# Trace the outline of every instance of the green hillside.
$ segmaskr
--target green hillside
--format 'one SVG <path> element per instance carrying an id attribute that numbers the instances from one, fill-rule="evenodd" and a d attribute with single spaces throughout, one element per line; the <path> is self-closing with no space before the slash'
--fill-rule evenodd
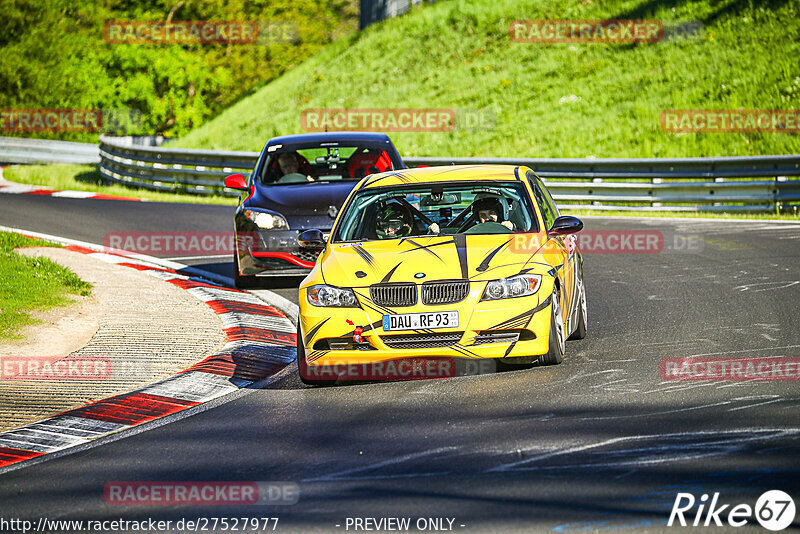
<path id="1" fill-rule="evenodd" d="M 270 136 L 301 132 L 300 111 L 312 108 L 453 108 L 459 116 L 483 117 L 483 121 L 473 128 L 458 127 L 449 133 L 389 133 L 403 155 L 514 156 L 543 157 L 650 157 L 772 154 L 800 152 L 800 133 L 665 133 L 658 124 L 661 112 L 668 109 L 800 109 L 800 5 L 799 1 L 715 0 L 696 1 L 614 0 L 451 0 L 418 7 L 408 15 L 377 24 L 360 33 L 344 37 L 179 140 L 178 146 L 258 151 Z M 619 44 L 539 44 L 510 42 L 508 24 L 517 19 L 656 19 L 662 21 L 669 37 L 657 43 Z M 698 31 L 678 36 L 672 27 L 688 23 Z"/>
<path id="2" fill-rule="evenodd" d="M 358 0 L 233 0 L 225 2 L 206 0 L 80 0 L 1 0 L 0 5 L 0 110 L 48 108 L 68 108 L 104 110 L 103 132 L 119 134 L 159 134 L 178 138 L 304 60 L 338 37 L 357 31 Z M 239 21 L 256 24 L 261 30 L 257 43 L 207 44 L 119 43 L 107 39 L 104 30 L 109 21 L 167 21 Z M 96 142 L 98 133 L 68 132 L 35 133 L 16 131 L 0 116 L 0 135 L 52 138 Z"/>

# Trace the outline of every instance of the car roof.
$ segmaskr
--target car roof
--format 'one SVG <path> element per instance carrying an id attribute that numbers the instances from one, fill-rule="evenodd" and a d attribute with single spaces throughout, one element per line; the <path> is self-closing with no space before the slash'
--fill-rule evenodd
<path id="1" fill-rule="evenodd" d="M 326 132 L 295 134 L 273 137 L 267 142 L 267 146 L 278 144 L 325 142 L 333 142 L 337 141 L 344 142 L 383 142 L 390 141 L 389 137 L 384 133 L 368 132 L 349 132 Z"/>
<path id="2" fill-rule="evenodd" d="M 504 182 L 520 180 L 529 169 L 525 167 L 510 165 L 457 165 L 455 166 L 445 166 L 427 167 L 384 172 L 368 176 L 360 186 L 360 189 L 376 187 L 430 183 L 460 182 L 469 181 L 500 181 Z"/>

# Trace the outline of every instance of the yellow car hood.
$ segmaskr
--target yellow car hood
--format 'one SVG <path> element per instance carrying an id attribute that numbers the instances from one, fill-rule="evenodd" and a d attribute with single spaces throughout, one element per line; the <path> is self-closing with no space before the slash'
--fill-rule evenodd
<path id="1" fill-rule="evenodd" d="M 349 287 L 363 287 L 382 282 L 413 282 L 420 283 L 433 280 L 454 279 L 489 280 L 503 278 L 519 274 L 522 270 L 545 272 L 555 265 L 559 255 L 545 253 L 545 247 L 538 245 L 546 238 L 544 233 L 534 234 L 517 234 L 421 236 L 381 241 L 368 241 L 353 243 L 330 244 L 319 260 L 321 273 L 326 284 Z"/>

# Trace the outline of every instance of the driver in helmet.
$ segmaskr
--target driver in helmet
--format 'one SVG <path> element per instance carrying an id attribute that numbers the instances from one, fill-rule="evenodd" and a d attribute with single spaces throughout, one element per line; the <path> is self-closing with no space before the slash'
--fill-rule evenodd
<path id="1" fill-rule="evenodd" d="M 398 237 L 404 237 L 410 235 L 413 229 L 413 216 L 408 207 L 398 202 L 391 202 L 379 210 L 376 219 L 376 231 L 378 239 L 390 239 Z"/>
<path id="2" fill-rule="evenodd" d="M 490 223 L 499 224 L 511 231 L 515 230 L 512 222 L 505 219 L 506 210 L 498 197 L 484 197 L 475 200 L 473 204 L 473 213 L 478 225 Z"/>
<path id="3" fill-rule="evenodd" d="M 413 209 L 410 205 L 402 202 L 392 201 L 381 208 L 378 213 L 376 219 L 376 232 L 378 239 L 390 239 L 398 237 L 405 237 L 414 234 L 415 227 Z M 439 226 L 435 223 L 428 225 L 428 233 L 433 234 L 439 234 Z"/>

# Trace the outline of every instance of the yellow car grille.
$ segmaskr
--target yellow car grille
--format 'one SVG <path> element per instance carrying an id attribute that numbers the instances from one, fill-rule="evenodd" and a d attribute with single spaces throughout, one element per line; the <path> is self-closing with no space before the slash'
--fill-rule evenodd
<path id="1" fill-rule="evenodd" d="M 417 288 L 415 284 L 411 283 L 397 283 L 395 284 L 377 284 L 370 287 L 370 294 L 372 301 L 379 305 L 392 307 L 403 306 L 415 306 L 417 299 Z"/>
<path id="2" fill-rule="evenodd" d="M 427 282 L 422 285 L 422 303 L 428 305 L 450 304 L 459 302 L 465 299 L 469 292 L 469 281 L 462 280 L 446 281 Z M 392 283 L 388 284 L 376 284 L 370 287 L 370 297 L 376 304 L 393 307 L 402 306 L 414 306 L 417 302 L 417 285 L 412 283 Z"/>
<path id="3" fill-rule="evenodd" d="M 469 291 L 469 281 L 451 281 L 449 282 L 427 282 L 422 285 L 422 302 L 429 305 L 457 303 L 465 299 Z"/>

